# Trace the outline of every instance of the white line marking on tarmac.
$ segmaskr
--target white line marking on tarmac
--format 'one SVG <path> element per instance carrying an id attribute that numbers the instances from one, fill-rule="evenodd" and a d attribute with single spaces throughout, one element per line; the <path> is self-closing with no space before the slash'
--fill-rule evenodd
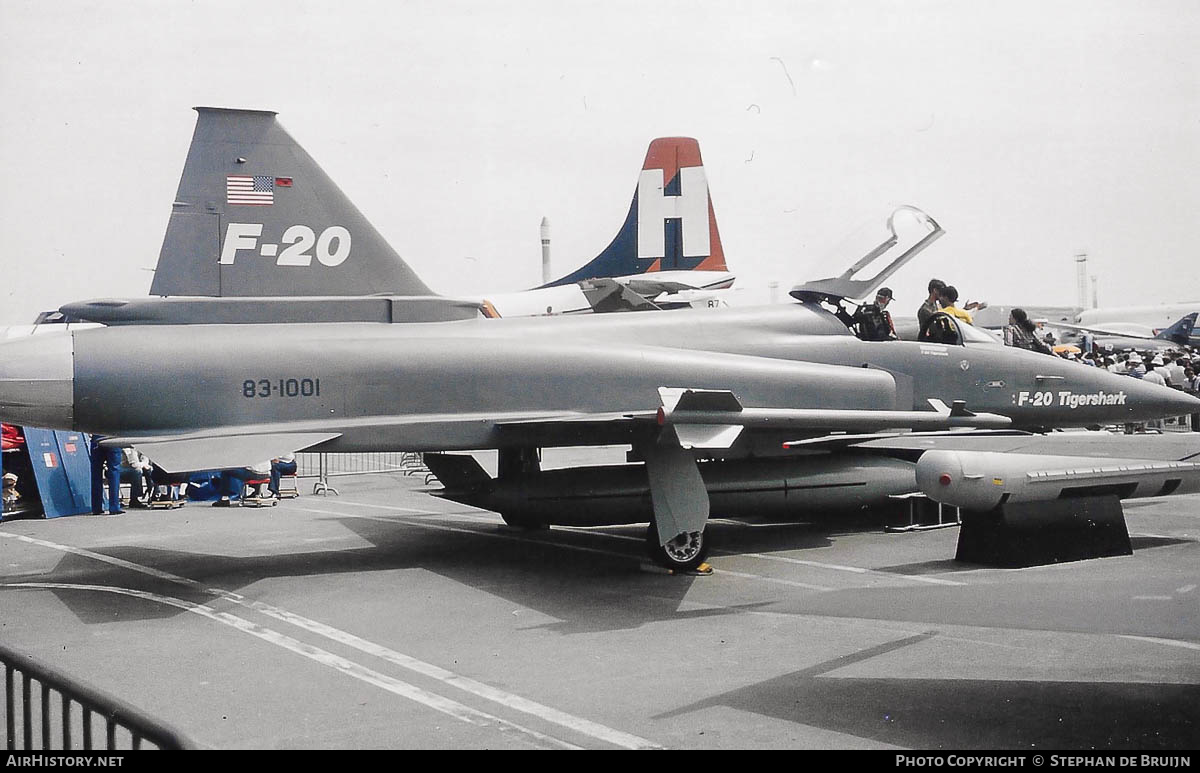
<path id="1" fill-rule="evenodd" d="M 423 705 L 475 726 L 520 734 L 525 742 L 541 748 L 579 749 L 579 747 L 473 708 L 362 666 L 354 662 L 231 614 L 217 611 L 208 606 L 149 592 L 117 587 L 80 584 L 38 582 L 0 585 L 5 588 L 90 591 L 120 594 L 175 607 L 226 625 L 302 656 L 352 677 Z"/>
<path id="2" fill-rule="evenodd" d="M 775 578 L 723 569 L 714 569 L 715 574 L 726 575 L 746 579 L 750 579 L 769 582 L 779 584 L 815 591 L 831 591 L 835 588 L 776 578 Z"/>
<path id="3" fill-rule="evenodd" d="M 538 539 L 526 533 L 518 534 L 506 534 L 502 532 L 484 531 L 424 522 L 417 522 L 400 519 L 332 512 L 301 508 L 307 512 L 395 523 L 399 522 L 408 525 L 486 537 L 493 537 L 527 543 L 531 543 L 626 559 L 638 558 L 625 553 Z M 829 587 L 773 578 L 765 576 L 719 569 L 714 569 L 716 573 L 725 574 L 745 579 L 753 579 L 815 591 L 829 591 L 835 589 Z M 644 541 L 638 538 L 573 527 L 566 527 L 561 530 L 616 539 L 634 541 L 639 543 Z"/>
<path id="4" fill-rule="evenodd" d="M 1185 594 L 1190 592 L 1196 589 L 1197 585 L 1195 584 L 1190 584 L 1177 589 L 1176 592 L 1178 594 Z"/>
<path id="5" fill-rule="evenodd" d="M 77 547 L 55 543 L 24 535 L 0 531 L 0 537 L 7 537 L 61 552 L 70 553 L 150 576 L 154 578 L 181 585 L 204 592 L 228 596 L 231 600 L 239 600 L 243 598 L 235 594 L 207 589 L 202 583 L 170 573 Z"/>
<path id="6" fill-rule="evenodd" d="M 1189 642 L 1162 638 L 1127 635 L 1119 635 L 1119 638 L 1165 645 L 1200 651 L 1200 644 Z"/>
<path id="7" fill-rule="evenodd" d="M 306 508 L 296 508 L 303 512 L 366 520 L 374 520 L 386 523 L 403 523 L 407 525 L 469 535 L 496 538 L 519 542 L 523 544 L 536 544 L 626 559 L 636 558 L 627 554 L 601 549 L 539 539 L 527 532 L 510 534 L 495 530 L 484 531 L 440 524 L 350 513 Z M 358 503 L 351 503 L 356 507 Z"/>
<path id="8" fill-rule="evenodd" d="M 892 577 L 912 579 L 937 584 L 955 586 L 962 586 L 966 583 L 939 578 L 902 575 L 855 567 L 802 560 L 764 554 L 728 554 L 732 555 L 748 555 L 761 558 L 849 572 L 859 574 L 868 574 L 873 573 Z M 746 579 L 754 579 L 794 586 L 814 590 L 833 590 L 819 586 L 813 586 L 751 574 L 735 572 L 729 570 L 717 569 L 715 573 L 728 575 Z M 1200 645 L 1180 641 L 1150 637 L 1128 636 L 1121 636 L 1121 638 L 1143 641 L 1195 650 L 1200 650 Z M 468 531 L 473 534 L 484 534 L 480 532 L 422 523 L 413 525 L 418 525 L 457 531 Z M 582 529 L 571 529 L 574 531 L 599 534 L 605 536 L 632 539 L 623 535 L 614 535 Z M 1178 592 L 1189 592 L 1198 586 L 1190 585 Z M 399 509 L 388 506 L 369 505 L 379 509 Z M 346 504 L 357 506 L 364 503 L 348 502 Z M 584 549 L 566 545 L 560 545 L 565 548 Z M 327 513 L 337 515 L 347 515 L 342 513 Z M 592 552 L 606 552 L 592 549 Z M 1155 597 L 1169 599 L 1172 597 Z M 519 539 L 528 539 L 523 536 Z"/>
<path id="9" fill-rule="evenodd" d="M 358 502 L 348 502 L 347 500 L 346 504 L 370 508 L 380 509 L 426 515 L 446 515 L 446 513 L 425 509 L 416 509 L 387 505 L 380 505 Z M 344 502 L 340 499 L 335 502 Z"/>
<path id="10" fill-rule="evenodd" d="M 758 522 L 748 522 L 724 518 L 710 518 L 710 523 L 719 523 L 732 526 L 751 529 L 758 528 L 773 528 L 803 526 L 812 526 L 812 522 L 807 521 L 791 522 L 776 521 Z"/>
<path id="11" fill-rule="evenodd" d="M 717 554 L 729 556 L 744 556 L 859 574 L 870 574 L 931 584 L 951 586 L 963 586 L 967 583 L 934 577 L 894 573 L 862 568 L 804 560 L 759 553 L 741 553 L 726 551 L 713 551 Z M 562 527 L 562 530 L 603 536 L 608 538 L 641 542 L 639 538 L 574 527 Z M 549 542 L 542 540 L 531 539 L 527 536 L 514 537 L 523 541 L 534 541 L 543 544 L 553 544 L 572 549 L 615 555 L 620 555 L 600 550 Z M 308 512 L 351 517 L 370 518 L 366 516 L 299 508 Z M 454 531 L 454 527 L 406 521 L 404 523 Z M 405 509 L 379 505 L 367 505 L 363 503 L 346 501 L 345 504 L 356 506 L 362 505 L 379 509 Z M 806 587 L 817 590 L 832 590 L 823 586 L 807 586 L 799 583 L 798 587 Z M 759 576 L 750 574 L 740 574 L 746 578 Z M 474 534 L 480 534 L 481 532 L 459 529 Z M 773 581 L 770 577 L 760 577 L 763 579 Z"/>
<path id="12" fill-rule="evenodd" d="M 723 555 L 743 555 L 767 560 L 860 574 L 878 575 L 893 578 L 911 580 L 933 584 L 955 586 L 963 586 L 967 583 L 934 577 L 901 574 L 857 567 L 826 563 L 761 553 L 730 554 L 722 552 Z"/>
<path id="13" fill-rule="evenodd" d="M 1132 600 L 1141 601 L 1171 601 L 1175 597 L 1168 595 L 1141 595 L 1132 597 Z"/>
<path id="14" fill-rule="evenodd" d="M 252 607 L 267 614 L 405 668 L 508 707 L 624 748 L 637 749 L 662 748 L 649 741 L 566 713 L 493 687 L 374 643 L 340 630 L 254 601 Z"/>
<path id="15" fill-rule="evenodd" d="M 409 669 L 489 700 L 617 746 L 636 749 L 662 748 L 650 741 L 558 710 L 478 682 L 315 621 L 223 589 L 209 588 L 194 580 L 84 549 L 1 531 L 0 537 L 8 537 L 51 549 L 78 555 L 197 590 L 276 618 Z M 453 531 L 453 527 L 438 527 L 428 524 L 421 524 Z M 594 552 L 605 552 L 587 548 L 579 548 Z M 339 515 L 345 514 L 311 511 Z"/>

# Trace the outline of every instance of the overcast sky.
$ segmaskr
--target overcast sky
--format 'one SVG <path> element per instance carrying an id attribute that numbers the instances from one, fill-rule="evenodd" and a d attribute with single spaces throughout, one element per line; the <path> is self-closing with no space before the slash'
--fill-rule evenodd
<path id="1" fill-rule="evenodd" d="M 609 242 L 628 209 L 646 146 L 656 136 L 685 135 L 699 139 L 729 266 L 750 291 L 839 273 L 859 255 L 838 250 L 851 234 L 883 238 L 886 215 L 898 204 L 915 204 L 939 220 L 948 234 L 891 280 L 901 312 L 917 307 L 933 274 L 995 304 L 1075 304 L 1074 254 L 1085 250 L 1104 305 L 1193 300 L 1200 294 L 1200 5 L 1193 0 L 981 2 L 703 1 L 497 2 L 173 2 L 0 0 L 0 209 L 1 323 L 20 323 L 70 300 L 146 295 L 199 105 L 271 109 L 434 290 L 449 294 L 510 291 L 540 282 L 540 219 L 551 219 L 555 275 L 582 265 Z"/>

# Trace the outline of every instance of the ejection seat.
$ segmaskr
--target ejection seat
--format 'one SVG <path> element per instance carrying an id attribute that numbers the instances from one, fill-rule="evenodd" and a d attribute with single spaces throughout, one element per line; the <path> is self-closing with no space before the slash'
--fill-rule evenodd
<path id="1" fill-rule="evenodd" d="M 937 312 L 930 317 L 920 331 L 918 341 L 924 343 L 932 343 L 950 345 L 962 345 L 963 337 L 956 320 L 948 314 L 941 312 Z"/>

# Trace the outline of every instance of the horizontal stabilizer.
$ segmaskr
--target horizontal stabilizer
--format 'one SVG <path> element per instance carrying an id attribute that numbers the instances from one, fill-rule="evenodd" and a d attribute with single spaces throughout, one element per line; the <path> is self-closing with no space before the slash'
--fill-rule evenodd
<path id="1" fill-rule="evenodd" d="M 155 297 L 120 299 L 99 299 L 69 303 L 59 308 L 63 313 L 82 320 L 110 325 L 251 324 L 272 324 L 306 322 L 365 322 L 386 323 L 447 321 L 479 318 L 481 310 L 479 301 L 431 296 L 370 295 L 364 296 L 256 297 Z"/>
<path id="2" fill-rule="evenodd" d="M 696 286 L 677 281 L 631 278 L 620 282 L 632 291 L 644 297 L 654 297 L 659 295 L 676 293 L 687 290 L 698 290 Z"/>
<path id="3" fill-rule="evenodd" d="M 658 306 L 639 293 L 610 278 L 598 278 L 580 281 L 578 284 L 593 312 L 598 313 L 608 313 L 624 311 L 644 311 L 659 310 Z"/>
<path id="4" fill-rule="evenodd" d="M 173 473 L 254 466 L 289 453 L 293 453 L 337 437 L 341 433 L 278 433 L 274 434 L 253 434 L 212 437 L 152 437 L 146 438 L 108 437 L 101 444 L 107 447 L 133 447 L 166 471 Z"/>

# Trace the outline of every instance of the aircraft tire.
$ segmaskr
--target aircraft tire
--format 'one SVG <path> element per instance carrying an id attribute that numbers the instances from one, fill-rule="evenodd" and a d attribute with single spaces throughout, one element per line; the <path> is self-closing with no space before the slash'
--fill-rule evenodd
<path id="1" fill-rule="evenodd" d="M 646 546 L 651 558 L 659 565 L 677 572 L 687 572 L 694 571 L 704 563 L 709 552 L 710 541 L 705 530 L 687 533 L 679 535 L 665 545 L 661 545 L 655 524 L 651 523 L 647 530 Z"/>

